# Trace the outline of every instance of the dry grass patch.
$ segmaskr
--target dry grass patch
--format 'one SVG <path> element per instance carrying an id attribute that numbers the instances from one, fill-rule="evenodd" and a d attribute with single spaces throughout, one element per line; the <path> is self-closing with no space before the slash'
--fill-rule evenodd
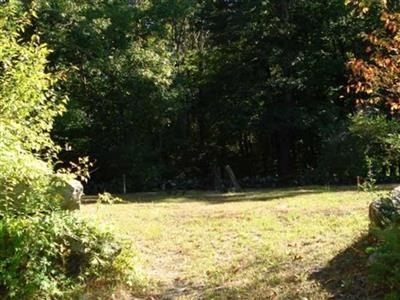
<path id="1" fill-rule="evenodd" d="M 183 196 L 172 197 L 159 193 L 133 194 L 126 198 L 127 202 L 114 205 L 87 204 L 83 210 L 87 217 L 98 216 L 100 220 L 114 224 L 116 230 L 126 238 L 131 239 L 137 250 L 144 271 L 154 284 L 147 298 L 163 299 L 326 299 L 333 297 L 348 299 L 359 297 L 370 291 L 365 286 L 363 240 L 368 228 L 367 208 L 374 195 L 350 189 L 312 187 L 304 188 L 260 190 L 237 194 L 224 194 L 193 192 Z"/>

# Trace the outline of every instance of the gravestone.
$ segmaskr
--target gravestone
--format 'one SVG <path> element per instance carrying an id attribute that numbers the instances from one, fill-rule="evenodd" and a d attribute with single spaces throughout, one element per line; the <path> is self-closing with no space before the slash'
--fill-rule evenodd
<path id="1" fill-rule="evenodd" d="M 240 185 L 239 184 L 238 180 L 237 180 L 235 175 L 232 169 L 228 164 L 225 168 L 226 172 L 227 172 L 229 177 L 231 181 L 235 192 L 241 192 L 242 190 Z"/>

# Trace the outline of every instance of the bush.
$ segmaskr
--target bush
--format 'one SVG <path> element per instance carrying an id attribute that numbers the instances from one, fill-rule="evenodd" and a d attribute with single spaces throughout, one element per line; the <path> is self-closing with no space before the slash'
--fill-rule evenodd
<path id="1" fill-rule="evenodd" d="M 321 154 L 316 172 L 318 179 L 322 182 L 327 182 L 339 184 L 348 183 L 354 184 L 358 175 L 365 178 L 377 180 L 377 182 L 397 182 L 400 175 L 399 163 L 400 161 L 400 146 L 399 142 L 400 132 L 400 123 L 395 119 L 386 116 L 380 112 L 372 111 L 360 111 L 342 124 L 338 124 L 330 132 L 325 134 Z"/>
<path id="2" fill-rule="evenodd" d="M 59 148 L 51 141 L 50 134 L 55 117 L 64 111 L 64 99 L 56 97 L 53 86 L 57 76 L 46 72 L 46 57 L 50 51 L 40 44 L 37 36 L 28 37 L 25 29 L 34 13 L 20 16 L 18 1 L 7 1 L 0 5 L 0 180 L 0 299 L 61 299 L 78 298 L 94 285 L 100 290 L 112 287 L 115 283 L 132 284 L 132 263 L 120 244 L 110 232 L 100 230 L 81 219 L 77 214 L 61 211 L 60 205 L 61 199 L 56 190 L 60 177 L 71 178 L 75 175 L 67 171 L 62 174 L 55 174 L 53 170 Z"/>
<path id="3" fill-rule="evenodd" d="M 399 225 L 394 225 L 383 230 L 374 229 L 374 233 L 379 240 L 377 246 L 370 248 L 370 252 L 373 252 L 370 267 L 371 279 L 383 289 L 387 291 L 386 298 L 389 299 L 400 299 L 400 229 Z"/>
<path id="4" fill-rule="evenodd" d="M 36 299 L 65 298 L 75 294 L 83 293 L 87 286 L 99 281 L 104 285 L 110 286 L 128 278 L 122 278 L 123 274 L 128 274 L 130 264 L 121 254 L 121 247 L 112 234 L 106 231 L 102 231 L 93 226 L 89 225 L 78 217 L 66 212 L 57 212 L 55 213 L 30 217 L 19 217 L 5 216 L 0 221 L 0 298 L 11 299 Z M 128 267 L 128 270 L 120 271 L 121 260 L 124 261 L 124 268 Z"/>
<path id="5" fill-rule="evenodd" d="M 103 192 L 105 193 L 98 194 L 98 199 L 97 201 L 98 203 L 107 204 L 122 203 L 123 201 L 124 200 L 118 197 L 114 196 L 111 194 L 107 192 Z"/>

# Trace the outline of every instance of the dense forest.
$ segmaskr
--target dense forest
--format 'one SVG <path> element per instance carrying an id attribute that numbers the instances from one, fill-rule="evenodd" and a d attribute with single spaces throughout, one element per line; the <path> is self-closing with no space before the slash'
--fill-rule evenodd
<path id="1" fill-rule="evenodd" d="M 331 0 L 327 2 L 321 0 L 249 1 L 194 1 L 186 0 L 162 1 L 79 1 L 44 1 L 24 2 L 22 12 L 34 4 L 37 17 L 26 32 L 27 37 L 35 33 L 51 50 L 49 69 L 62 73 L 63 80 L 59 82 L 58 91 L 69 98 L 68 112 L 56 122 L 53 137 L 65 150 L 62 155 L 63 161 L 77 161 L 78 157 L 89 156 L 93 164 L 88 191 L 102 189 L 121 191 L 122 176 L 126 176 L 128 191 L 158 189 L 164 181 L 182 177 L 189 188 L 213 187 L 215 169 L 229 164 L 244 186 L 274 186 L 280 184 L 354 184 L 357 176 L 365 177 L 371 171 L 382 182 L 399 177 L 398 157 L 389 151 L 393 145 L 380 143 L 389 129 L 400 132 L 395 116 L 383 105 L 367 110 L 357 105 L 356 96 L 347 87 L 351 78 L 349 63 L 354 58 L 367 56 L 365 35 L 381 25 L 380 11 L 386 8 L 396 9 L 396 3 Z M 376 123 L 381 124 L 380 129 L 369 130 Z"/>

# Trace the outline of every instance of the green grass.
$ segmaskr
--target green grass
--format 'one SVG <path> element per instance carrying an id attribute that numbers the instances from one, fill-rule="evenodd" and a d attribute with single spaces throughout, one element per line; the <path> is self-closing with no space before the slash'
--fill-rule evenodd
<path id="1" fill-rule="evenodd" d="M 103 205 L 89 204 L 84 206 L 83 213 L 89 218 L 96 216 L 101 220 L 112 224 L 123 237 L 131 240 L 139 255 L 137 264 L 153 283 L 144 298 L 151 299 L 323 299 L 343 296 L 343 299 L 357 299 L 369 297 L 370 287 L 365 285 L 365 256 L 363 249 L 368 228 L 367 208 L 374 195 L 347 188 L 308 187 L 304 188 L 258 190 L 235 194 L 221 194 L 201 192 L 191 192 L 184 196 L 168 196 L 162 193 L 133 194 L 126 197 L 127 202 L 113 205 Z"/>

